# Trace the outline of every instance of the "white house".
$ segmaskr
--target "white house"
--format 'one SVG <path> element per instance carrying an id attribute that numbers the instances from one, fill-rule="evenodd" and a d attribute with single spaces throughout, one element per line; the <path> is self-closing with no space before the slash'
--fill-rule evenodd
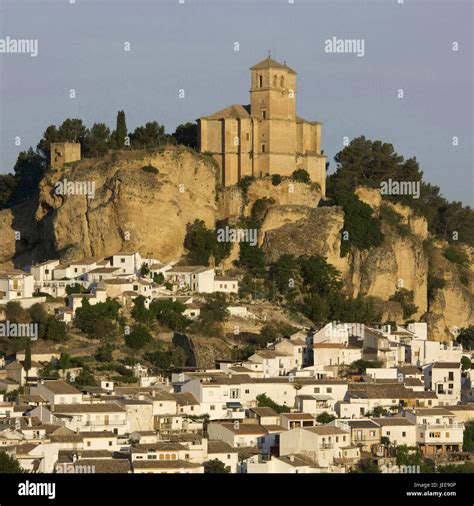
<path id="1" fill-rule="evenodd" d="M 60 404 L 54 406 L 53 414 L 56 418 L 62 420 L 66 426 L 72 430 L 80 432 L 92 432 L 111 431 L 115 434 L 124 434 L 128 431 L 127 416 L 127 409 L 114 402 L 105 402 L 103 403 Z"/>
<path id="2" fill-rule="evenodd" d="M 34 276 L 20 270 L 0 270 L 0 304 L 21 299 L 33 298 L 34 288 Z"/>
<path id="3" fill-rule="evenodd" d="M 428 365 L 423 369 L 424 374 L 425 388 L 434 391 L 438 397 L 441 404 L 455 404 L 461 400 L 461 366 L 460 362 L 435 362 Z"/>
<path id="4" fill-rule="evenodd" d="M 110 267 L 119 267 L 121 275 L 132 275 L 137 273 L 140 269 L 142 265 L 143 261 L 139 253 L 137 252 L 121 252 L 114 255 L 110 259 Z"/>
<path id="5" fill-rule="evenodd" d="M 39 395 L 46 400 L 47 400 L 51 407 L 53 408 L 60 405 L 82 403 L 82 392 L 71 385 L 61 380 L 40 380 L 36 387 L 31 387 L 31 393 Z"/>
<path id="6" fill-rule="evenodd" d="M 239 289 L 239 281 L 237 277 L 216 276 L 214 280 L 214 292 L 229 293 L 233 293 L 237 294 Z"/>
<path id="7" fill-rule="evenodd" d="M 201 293 L 214 293 L 214 286 L 215 274 L 213 268 L 202 266 L 178 266 L 168 270 L 164 273 L 166 281 L 171 283 L 177 285 L 179 289 L 195 291 Z"/>
<path id="8" fill-rule="evenodd" d="M 463 443 L 463 433 L 465 427 L 463 423 L 456 421 L 456 415 L 444 408 L 439 407 L 428 409 L 422 408 L 412 411 L 406 411 L 405 415 L 407 419 L 415 423 L 417 427 L 417 442 L 420 449 L 425 456 L 432 457 L 445 454 L 452 451 L 461 451 Z"/>

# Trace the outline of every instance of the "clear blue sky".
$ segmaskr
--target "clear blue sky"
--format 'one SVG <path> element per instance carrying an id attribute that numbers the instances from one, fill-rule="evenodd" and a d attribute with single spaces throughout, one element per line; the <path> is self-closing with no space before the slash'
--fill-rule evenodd
<path id="1" fill-rule="evenodd" d="M 295 0 L 293 5 L 287 0 L 185 0 L 184 6 L 177 0 L 77 0 L 73 6 L 66 0 L 0 0 L 0 37 L 39 39 L 39 55 L 35 58 L 25 55 L 0 54 L 0 172 L 10 172 L 19 151 L 36 145 L 47 125 L 60 124 L 65 118 L 79 117 L 89 126 L 94 122 L 104 122 L 113 128 L 117 110 L 125 109 L 129 131 L 149 120 L 158 120 L 171 133 L 178 124 L 215 112 L 228 104 L 249 102 L 249 67 L 267 56 L 269 49 L 274 49 L 276 60 L 285 61 L 298 72 L 297 107 L 299 115 L 323 122 L 323 147 L 334 169 L 333 156 L 341 149 L 344 136 L 351 138 L 361 135 L 393 143 L 397 151 L 406 157 L 416 156 L 428 181 L 440 186 L 446 198 L 473 205 L 474 183 L 473 158 L 473 46 L 472 41 L 473 5 L 472 0 L 405 0 L 402 6 L 395 0 Z M 323 41 L 334 36 L 345 39 L 365 39 L 365 56 L 361 58 L 348 54 L 326 54 Z M 405 100 L 397 99 L 398 88 L 404 88 Z M 22 147 L 14 146 L 14 136 L 21 136 Z M 452 52 L 452 41 L 459 41 L 459 52 Z M 459 147 L 452 147 L 452 136 L 459 136 Z M 124 42 L 131 42 L 131 52 L 124 52 Z M 77 98 L 73 100 L 68 95 L 71 88 L 75 89 Z M 180 88 L 185 89 L 185 100 L 177 97 Z M 240 45 L 240 52 L 233 51 L 236 40 Z"/>

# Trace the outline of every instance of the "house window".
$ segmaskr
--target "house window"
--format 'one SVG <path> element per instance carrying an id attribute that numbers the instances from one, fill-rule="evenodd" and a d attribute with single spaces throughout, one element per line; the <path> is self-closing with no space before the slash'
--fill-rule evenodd
<path id="1" fill-rule="evenodd" d="M 446 432 L 446 437 L 449 438 L 450 437 L 450 433 L 448 432 Z"/>
<path id="2" fill-rule="evenodd" d="M 109 441 L 108 445 L 111 446 L 112 446 L 113 442 L 112 444 L 112 441 Z"/>
<path id="3" fill-rule="evenodd" d="M 245 391 L 246 394 L 249 394 L 250 392 L 247 388 Z"/>
<path id="4" fill-rule="evenodd" d="M 211 405 L 210 408 L 210 410 L 215 410 L 215 405 Z"/>
<path id="5" fill-rule="evenodd" d="M 315 387 L 314 389 L 314 393 L 320 393 L 320 388 L 319 387 Z"/>
<path id="6" fill-rule="evenodd" d="M 88 448 L 89 447 L 91 446 L 91 442 L 89 440 L 87 443 Z"/>
<path id="7" fill-rule="evenodd" d="M 404 430 L 402 433 L 402 437 L 406 437 L 406 433 Z"/>
<path id="8" fill-rule="evenodd" d="M 332 387 L 327 387 L 326 392 L 328 393 L 332 393 Z"/>
<path id="9" fill-rule="evenodd" d="M 375 431 L 370 431 L 370 435 L 371 437 L 375 437 Z"/>
<path id="10" fill-rule="evenodd" d="M 259 87 L 261 88 L 263 85 L 263 77 L 261 74 L 259 77 Z"/>
<path id="11" fill-rule="evenodd" d="M 125 263 L 125 258 L 122 258 L 120 259 L 121 263 Z"/>
<path id="12" fill-rule="evenodd" d="M 448 374 L 448 379 L 449 381 L 453 381 L 454 379 L 454 374 L 451 370 Z"/>
<path id="13" fill-rule="evenodd" d="M 390 431 L 387 431 L 386 434 L 388 436 L 390 436 Z"/>

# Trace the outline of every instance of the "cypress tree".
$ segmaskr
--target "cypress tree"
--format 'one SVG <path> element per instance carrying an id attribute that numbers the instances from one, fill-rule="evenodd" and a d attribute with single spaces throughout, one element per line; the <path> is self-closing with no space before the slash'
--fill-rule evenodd
<path id="1" fill-rule="evenodd" d="M 25 355 L 24 363 L 24 367 L 26 374 L 26 379 L 28 376 L 28 372 L 30 371 L 31 367 L 31 342 L 29 337 L 26 344 Z"/>
<path id="2" fill-rule="evenodd" d="M 117 149 L 123 149 L 125 145 L 125 139 L 128 133 L 126 124 L 126 120 L 124 111 L 119 111 L 117 115 L 117 120 L 115 136 L 115 142 Z"/>

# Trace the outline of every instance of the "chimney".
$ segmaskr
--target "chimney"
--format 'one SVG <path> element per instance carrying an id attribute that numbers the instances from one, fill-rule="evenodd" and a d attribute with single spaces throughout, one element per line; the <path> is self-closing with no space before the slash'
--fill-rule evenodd
<path id="1" fill-rule="evenodd" d="M 32 425 L 32 421 L 31 416 L 28 416 L 27 419 L 27 423 L 28 427 L 31 427 Z"/>
<path id="2" fill-rule="evenodd" d="M 294 462 L 295 458 L 294 460 L 294 455 L 290 455 L 289 458 L 291 462 Z"/>

